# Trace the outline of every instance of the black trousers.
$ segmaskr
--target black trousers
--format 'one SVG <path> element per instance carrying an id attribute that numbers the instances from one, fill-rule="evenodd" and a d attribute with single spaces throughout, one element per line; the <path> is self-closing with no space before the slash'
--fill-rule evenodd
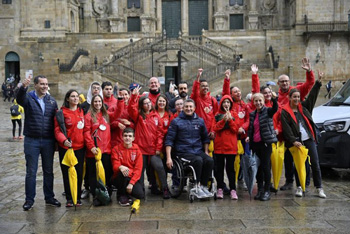
<path id="1" fill-rule="evenodd" d="M 90 191 L 93 196 L 95 196 L 95 191 L 97 183 L 96 174 L 96 162 L 95 158 L 86 158 L 86 165 L 88 169 L 88 176 Z M 111 178 L 113 174 L 113 171 L 111 161 L 111 155 L 109 154 L 105 154 L 105 152 L 102 156 L 101 160 L 105 171 L 105 176 L 106 186 L 110 188 L 111 188 Z"/>
<path id="2" fill-rule="evenodd" d="M 258 168 L 257 176 L 258 190 L 263 190 L 266 192 L 270 190 L 271 178 L 271 158 L 272 148 L 271 144 L 269 144 L 262 142 L 254 142 L 253 145 L 253 152 L 258 156 L 260 160 L 260 164 Z"/>
<path id="3" fill-rule="evenodd" d="M 59 151 L 60 166 L 61 168 L 64 186 L 64 190 L 66 195 L 66 199 L 67 201 L 72 200 L 71 192 L 70 188 L 68 171 L 69 167 L 61 163 L 67 150 L 61 147 L 58 147 Z M 85 153 L 85 148 L 81 148 L 83 149 L 75 150 L 74 152 L 79 164 L 74 165 L 77 173 L 78 182 L 77 186 L 78 192 L 78 200 L 80 200 L 81 194 L 82 181 L 83 169 Z"/>
<path id="4" fill-rule="evenodd" d="M 13 119 L 11 120 L 12 122 L 13 127 L 12 132 L 14 138 L 15 136 L 16 126 L 16 122 L 18 123 L 19 127 L 18 136 L 21 136 L 22 127 L 22 123 L 21 119 Z"/>
<path id="5" fill-rule="evenodd" d="M 112 183 L 116 187 L 118 191 L 117 193 L 118 199 L 122 196 L 128 195 L 127 191 L 126 193 L 126 188 L 130 182 L 130 178 L 128 177 L 126 177 L 119 171 L 118 175 L 114 179 Z M 131 194 L 131 196 L 135 197 L 137 199 L 143 199 L 144 197 L 144 190 L 142 184 L 140 180 L 138 180 L 134 185 Z"/>
<path id="6" fill-rule="evenodd" d="M 203 152 L 201 154 L 197 155 L 190 154 L 186 154 L 180 155 L 180 157 L 191 161 L 191 163 L 190 163 L 193 167 L 196 173 L 197 179 L 201 184 L 202 185 L 206 186 L 210 177 L 212 176 L 213 166 L 214 168 L 214 162 L 213 158 L 212 158 Z"/>
<path id="7" fill-rule="evenodd" d="M 214 154 L 214 159 L 216 163 L 216 178 L 218 186 L 218 188 L 223 189 L 224 187 L 224 176 L 225 162 L 226 164 L 226 172 L 229 182 L 230 191 L 231 190 L 236 190 L 235 177 L 234 163 L 236 155 L 232 154 Z"/>

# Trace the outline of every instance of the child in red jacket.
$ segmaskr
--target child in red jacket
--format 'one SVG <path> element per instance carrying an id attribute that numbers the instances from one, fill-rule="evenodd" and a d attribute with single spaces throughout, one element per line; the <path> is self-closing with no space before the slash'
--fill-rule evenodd
<path id="1" fill-rule="evenodd" d="M 144 193 L 142 184 L 140 180 L 143 166 L 143 156 L 137 144 L 133 144 L 135 137 L 134 130 L 128 127 L 123 130 L 123 143 L 118 145 L 113 148 L 111 158 L 114 175 L 114 184 L 118 190 L 117 194 L 117 198 L 121 206 L 129 206 L 130 204 L 129 194 L 138 199 L 144 198 Z"/>
<path id="2" fill-rule="evenodd" d="M 237 153 L 237 139 L 238 131 L 240 124 L 238 116 L 233 108 L 233 102 L 229 94 L 222 97 L 219 107 L 219 109 L 214 119 L 213 124 L 213 129 L 216 135 L 214 142 L 214 158 L 216 166 L 216 178 L 218 185 L 218 190 L 217 197 L 222 200 L 224 196 L 223 192 L 224 186 L 224 168 L 226 163 L 226 171 L 229 182 L 230 190 L 230 196 L 232 200 L 237 200 L 238 198 L 236 191 L 234 166 L 235 156 Z"/>

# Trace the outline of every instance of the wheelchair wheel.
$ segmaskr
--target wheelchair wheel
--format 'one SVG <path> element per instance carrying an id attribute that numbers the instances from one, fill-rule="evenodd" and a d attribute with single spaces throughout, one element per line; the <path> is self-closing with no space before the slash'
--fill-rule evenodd
<path id="1" fill-rule="evenodd" d="M 167 178 L 167 181 L 170 193 L 173 198 L 176 198 L 180 196 L 183 190 L 185 178 L 184 180 L 184 173 L 182 165 L 178 158 L 173 158 L 173 167 L 170 171 L 168 168 Z"/>

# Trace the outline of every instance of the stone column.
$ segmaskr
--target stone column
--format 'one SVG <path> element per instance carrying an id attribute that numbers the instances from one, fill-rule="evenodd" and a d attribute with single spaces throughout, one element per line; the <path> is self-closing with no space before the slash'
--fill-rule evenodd
<path id="1" fill-rule="evenodd" d="M 213 20 L 212 22 L 213 14 L 213 7 L 212 9 L 213 0 L 208 0 L 208 18 L 209 24 L 208 26 L 209 30 L 213 30 Z"/>
<path id="2" fill-rule="evenodd" d="M 141 31 L 146 34 L 154 33 L 155 29 L 155 18 L 151 16 L 150 12 L 150 8 L 151 4 L 150 1 L 152 0 L 144 0 L 143 3 L 143 12 L 144 14 L 140 17 L 141 23 Z"/>
<path id="3" fill-rule="evenodd" d="M 224 13 L 223 8 L 224 4 L 223 0 L 218 0 L 216 1 L 217 7 L 217 12 L 215 12 L 214 17 L 215 26 L 214 27 L 215 30 L 228 30 L 228 26 L 227 20 L 228 22 L 228 17 L 226 13 Z"/>
<path id="4" fill-rule="evenodd" d="M 119 16 L 119 0 L 111 0 L 111 15 L 109 18 L 108 16 L 110 27 L 111 32 L 122 32 L 124 29 L 124 22 L 125 22 L 124 18 L 120 17 Z"/>
<path id="5" fill-rule="evenodd" d="M 118 17 L 119 11 L 118 7 L 119 3 L 119 0 L 111 0 L 111 8 L 112 12 L 111 10 L 111 15 L 115 17 Z"/>
<path id="6" fill-rule="evenodd" d="M 258 13 L 256 9 L 256 0 L 250 0 L 250 10 L 248 14 L 248 26 L 250 30 L 254 30 L 258 29 Z"/>
<path id="7" fill-rule="evenodd" d="M 157 2 L 157 17 L 156 15 L 157 21 L 157 33 L 161 33 L 162 31 L 162 2 L 163 1 L 159 0 Z"/>
<path id="8" fill-rule="evenodd" d="M 181 3 L 181 27 L 182 35 L 183 35 L 187 36 L 189 33 L 189 15 L 188 4 L 188 0 L 182 0 Z"/>

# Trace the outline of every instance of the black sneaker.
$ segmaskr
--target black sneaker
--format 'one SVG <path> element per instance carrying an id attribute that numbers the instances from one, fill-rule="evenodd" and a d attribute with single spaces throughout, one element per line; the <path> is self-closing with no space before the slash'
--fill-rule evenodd
<path id="1" fill-rule="evenodd" d="M 70 207 L 74 207 L 73 201 L 72 200 L 68 200 L 66 203 L 66 207 L 69 208 Z"/>
<path id="2" fill-rule="evenodd" d="M 156 187 L 158 186 L 152 186 L 151 189 L 151 194 L 158 195 L 162 194 L 161 193 L 161 191 Z"/>
<path id="3" fill-rule="evenodd" d="M 293 183 L 288 183 L 286 182 L 280 189 L 281 191 L 290 190 L 293 188 Z"/>
<path id="4" fill-rule="evenodd" d="M 260 189 L 255 197 L 254 195 L 254 200 L 260 200 L 260 199 L 263 195 L 263 191 L 261 190 Z"/>
<path id="5" fill-rule="evenodd" d="M 28 211 L 32 209 L 34 204 L 32 201 L 25 201 L 24 206 L 23 204 L 23 209 L 24 211 Z"/>
<path id="6" fill-rule="evenodd" d="M 270 192 L 264 192 L 260 198 L 260 201 L 266 201 L 270 200 Z"/>
<path id="7" fill-rule="evenodd" d="M 53 198 L 50 199 L 46 201 L 46 205 L 57 207 L 60 207 L 61 205 L 61 204 L 57 199 Z"/>
<path id="8" fill-rule="evenodd" d="M 119 204 L 122 206 L 130 206 L 130 204 L 129 200 L 127 196 L 121 196 L 119 200 Z"/>

